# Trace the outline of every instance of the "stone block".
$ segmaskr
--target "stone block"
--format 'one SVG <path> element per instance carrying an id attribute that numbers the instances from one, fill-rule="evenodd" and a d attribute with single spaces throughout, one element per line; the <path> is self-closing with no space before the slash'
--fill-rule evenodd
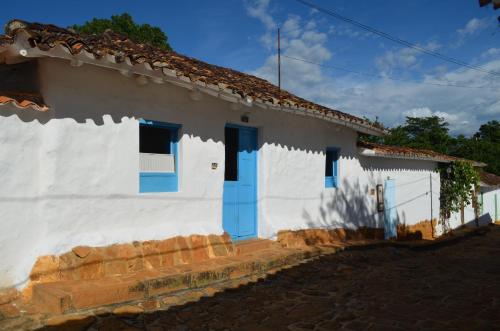
<path id="1" fill-rule="evenodd" d="M 234 268 L 230 267 L 220 267 L 216 268 L 212 267 L 205 270 L 196 271 L 191 274 L 190 288 L 194 288 L 201 287 L 218 282 L 228 280 L 231 278 L 231 274 L 234 272 Z"/>
<path id="2" fill-rule="evenodd" d="M 110 278 L 105 280 L 80 283 L 81 284 L 75 284 L 71 291 L 72 304 L 75 309 L 83 309 L 97 307 L 122 302 L 145 299 L 146 289 L 141 283 L 136 280 L 119 280 Z"/>
<path id="3" fill-rule="evenodd" d="M 206 236 L 197 235 L 193 235 L 189 237 L 189 238 L 191 242 L 192 262 L 195 262 L 193 263 L 204 261 L 209 259 L 208 250 L 208 241 Z"/>
<path id="4" fill-rule="evenodd" d="M 16 303 L 7 303 L 5 304 L 0 304 L 0 320 L 2 319 L 6 319 L 18 317 L 20 316 L 20 312 L 19 308 L 14 304 Z"/>
<path id="5" fill-rule="evenodd" d="M 132 273 L 138 271 L 143 270 L 143 263 L 141 250 L 139 246 L 131 244 L 117 244 L 102 248 L 104 257 L 105 271 L 106 275 L 110 275 L 118 273 L 125 274 Z"/>
<path id="6" fill-rule="evenodd" d="M 69 252 L 64 254 L 59 257 L 59 266 L 61 274 L 61 280 L 89 280 L 102 278 L 104 276 L 103 257 L 99 250 L 92 249 L 88 255 L 84 258 L 78 257 L 74 252 Z"/>
<path id="7" fill-rule="evenodd" d="M 59 257 L 51 255 L 47 256 L 42 256 L 38 257 L 31 271 L 30 276 L 31 281 L 41 282 L 56 281 L 60 280 Z"/>
<path id="8" fill-rule="evenodd" d="M 180 263 L 182 263 L 187 264 L 192 262 L 192 255 L 191 248 L 187 239 L 183 237 L 177 236 L 179 237 L 175 237 L 176 243 L 176 247 L 180 252 L 180 258 L 181 256 Z M 175 260 L 174 263 L 176 262 Z"/>
<path id="9" fill-rule="evenodd" d="M 435 240 L 434 233 L 434 224 L 438 222 L 434 220 L 433 222 L 425 220 L 412 225 L 398 224 L 397 231 L 397 236 L 398 240 Z"/>
<path id="10" fill-rule="evenodd" d="M 207 239 L 209 247 L 208 252 L 210 258 L 227 256 L 228 255 L 228 251 L 225 244 L 220 236 L 214 235 L 209 235 Z"/>
<path id="11" fill-rule="evenodd" d="M 230 236 L 227 232 L 224 232 L 222 236 L 221 235 L 221 239 L 225 246 L 229 256 L 233 256 L 236 255 L 236 251 L 234 247 L 233 243 Z"/>
<path id="12" fill-rule="evenodd" d="M 159 246 L 159 241 L 154 240 L 150 241 L 146 241 L 142 242 L 142 253 L 144 265 L 145 269 L 156 269 L 160 267 L 162 263 L 161 258 Z"/>
<path id="13" fill-rule="evenodd" d="M 178 273 L 180 274 L 175 274 L 157 278 L 153 279 L 147 281 L 148 295 L 151 297 L 189 288 L 191 283 L 191 278 L 189 273 Z"/>
<path id="14" fill-rule="evenodd" d="M 35 306 L 38 313 L 47 313 L 60 314 L 73 310 L 70 292 L 63 286 L 59 283 L 40 283 L 38 284 L 34 284 L 33 289 L 32 303 Z"/>
<path id="15" fill-rule="evenodd" d="M 77 246 L 72 249 L 72 251 L 77 257 L 84 258 L 88 256 L 91 253 L 92 249 L 91 247 L 87 246 Z"/>
<path id="16" fill-rule="evenodd" d="M 162 267 L 167 266 L 167 267 L 175 265 L 174 264 L 174 255 L 176 254 L 180 254 L 180 252 L 176 249 L 175 242 L 176 242 L 175 238 L 169 238 L 171 239 L 167 239 L 160 241 L 159 240 L 158 247 L 160 255 L 161 265 Z"/>
<path id="17" fill-rule="evenodd" d="M 138 306 L 128 305 L 124 305 L 126 306 L 120 306 L 113 310 L 113 314 L 120 315 L 126 315 L 133 316 L 144 312 L 144 310 L 142 307 Z"/>
<path id="18" fill-rule="evenodd" d="M 177 296 L 167 296 L 161 299 L 162 304 L 167 306 L 176 305 L 180 304 L 181 302 L 180 298 Z"/>
<path id="19" fill-rule="evenodd" d="M 158 300 L 154 299 L 150 299 L 140 303 L 140 305 L 141 307 L 145 309 L 143 310 L 149 311 L 153 311 L 157 310 L 160 306 L 160 304 Z"/>
<path id="20" fill-rule="evenodd" d="M 20 293 L 14 288 L 10 288 L 5 290 L 0 291 L 0 305 L 6 304 L 11 302 L 15 300 L 20 297 Z"/>

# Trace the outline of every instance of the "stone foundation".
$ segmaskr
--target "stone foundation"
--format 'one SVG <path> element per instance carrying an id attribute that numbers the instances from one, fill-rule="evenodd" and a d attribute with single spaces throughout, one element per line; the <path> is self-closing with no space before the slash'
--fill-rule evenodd
<path id="1" fill-rule="evenodd" d="M 36 262 L 30 274 L 31 283 L 40 283 L 73 280 L 93 280 L 113 276 L 131 274 L 140 271 L 193 263 L 199 262 L 217 257 L 232 256 L 236 254 L 233 244 L 228 233 L 220 236 L 216 235 L 203 236 L 199 235 L 192 235 L 188 237 L 176 237 L 163 240 L 156 240 L 113 245 L 105 247 L 97 247 L 79 246 L 66 253 L 59 256 L 52 255 L 39 257 Z"/>
<path id="2" fill-rule="evenodd" d="M 284 247 L 291 248 L 311 246 L 334 245 L 350 240 L 365 240 L 369 239 L 374 240 L 380 240 L 384 239 L 384 229 L 374 228 L 363 227 L 353 230 L 340 228 L 336 229 L 306 229 L 294 231 L 289 230 L 279 231 L 278 234 L 278 242 Z"/>
<path id="3" fill-rule="evenodd" d="M 398 240 L 435 240 L 434 231 L 434 224 L 437 224 L 437 220 L 429 221 L 430 220 L 425 220 L 413 225 L 398 224 L 397 231 Z"/>

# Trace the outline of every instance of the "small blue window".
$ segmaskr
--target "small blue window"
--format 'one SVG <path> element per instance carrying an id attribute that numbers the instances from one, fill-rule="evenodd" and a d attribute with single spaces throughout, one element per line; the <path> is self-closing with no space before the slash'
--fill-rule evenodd
<path id="1" fill-rule="evenodd" d="M 140 193 L 155 192 L 178 192 L 178 133 L 180 125 L 140 119 L 139 126 L 139 150 L 140 156 L 139 189 Z"/>
<path id="2" fill-rule="evenodd" d="M 338 187 L 339 173 L 338 165 L 339 163 L 339 148 L 327 148 L 325 158 L 326 162 L 325 167 L 325 188 L 334 188 Z"/>

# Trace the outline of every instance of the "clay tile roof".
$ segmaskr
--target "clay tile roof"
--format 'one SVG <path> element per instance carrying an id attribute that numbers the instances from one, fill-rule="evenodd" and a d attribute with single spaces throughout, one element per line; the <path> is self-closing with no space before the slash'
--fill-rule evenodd
<path id="1" fill-rule="evenodd" d="M 392 146 L 368 142 L 359 141 L 357 146 L 363 149 L 371 150 L 374 154 L 363 154 L 367 156 L 378 156 L 392 158 L 412 159 L 429 160 L 447 163 L 459 160 L 471 161 L 475 167 L 483 167 L 487 165 L 481 162 L 467 160 L 425 149 L 419 149 L 401 146 Z"/>
<path id="2" fill-rule="evenodd" d="M 3 105 L 12 104 L 17 107 L 22 109 L 31 108 L 40 111 L 45 111 L 50 110 L 44 102 L 42 96 L 38 94 L 27 93 L 9 92 L 4 92 L 0 91 L 0 106 Z"/>
<path id="3" fill-rule="evenodd" d="M 13 40 L 10 36 L 0 35 L 0 46 L 11 44 L 13 41 Z"/>
<path id="4" fill-rule="evenodd" d="M 299 97 L 283 90 L 263 79 L 231 69 L 209 64 L 199 60 L 170 51 L 159 49 L 147 44 L 136 43 L 124 36 L 108 31 L 101 35 L 81 35 L 67 29 L 48 24 L 30 23 L 19 20 L 13 20 L 6 25 L 6 36 L 0 36 L 0 43 L 9 43 L 18 32 L 22 31 L 28 34 L 30 45 L 44 51 L 48 51 L 58 45 L 64 46 L 71 54 L 76 55 L 84 51 L 91 53 L 98 59 L 110 54 L 117 63 L 123 63 L 127 59 L 133 64 L 148 62 L 154 69 L 166 68 L 175 71 L 176 75 L 189 77 L 191 82 L 200 82 L 217 86 L 245 98 L 249 97 L 268 103 L 296 108 L 303 108 L 319 112 L 325 115 L 362 126 L 382 135 L 385 131 L 365 120 L 349 114 L 322 106 Z"/>
<path id="5" fill-rule="evenodd" d="M 480 175 L 481 179 L 482 180 L 480 181 L 489 186 L 500 186 L 500 176 L 497 176 L 497 175 L 485 172 L 481 172 Z"/>

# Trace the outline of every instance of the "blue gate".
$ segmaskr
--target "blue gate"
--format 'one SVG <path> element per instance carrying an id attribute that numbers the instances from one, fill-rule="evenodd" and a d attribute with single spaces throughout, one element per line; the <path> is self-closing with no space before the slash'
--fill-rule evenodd
<path id="1" fill-rule="evenodd" d="M 223 229 L 230 234 L 233 240 L 238 240 L 256 237 L 257 233 L 257 129 L 247 127 L 228 125 L 227 127 L 237 131 L 237 149 L 236 160 L 235 165 L 236 177 L 229 180 L 225 177 L 223 192 Z M 226 148 L 226 158 L 230 157 Z M 226 144 L 231 143 L 226 140 Z M 226 168 L 229 163 L 226 162 Z"/>
<path id="2" fill-rule="evenodd" d="M 397 221 L 396 198 L 396 194 L 395 179 L 385 179 L 384 196 L 384 220 L 384 233 L 385 239 L 393 238 L 397 238 Z"/>

